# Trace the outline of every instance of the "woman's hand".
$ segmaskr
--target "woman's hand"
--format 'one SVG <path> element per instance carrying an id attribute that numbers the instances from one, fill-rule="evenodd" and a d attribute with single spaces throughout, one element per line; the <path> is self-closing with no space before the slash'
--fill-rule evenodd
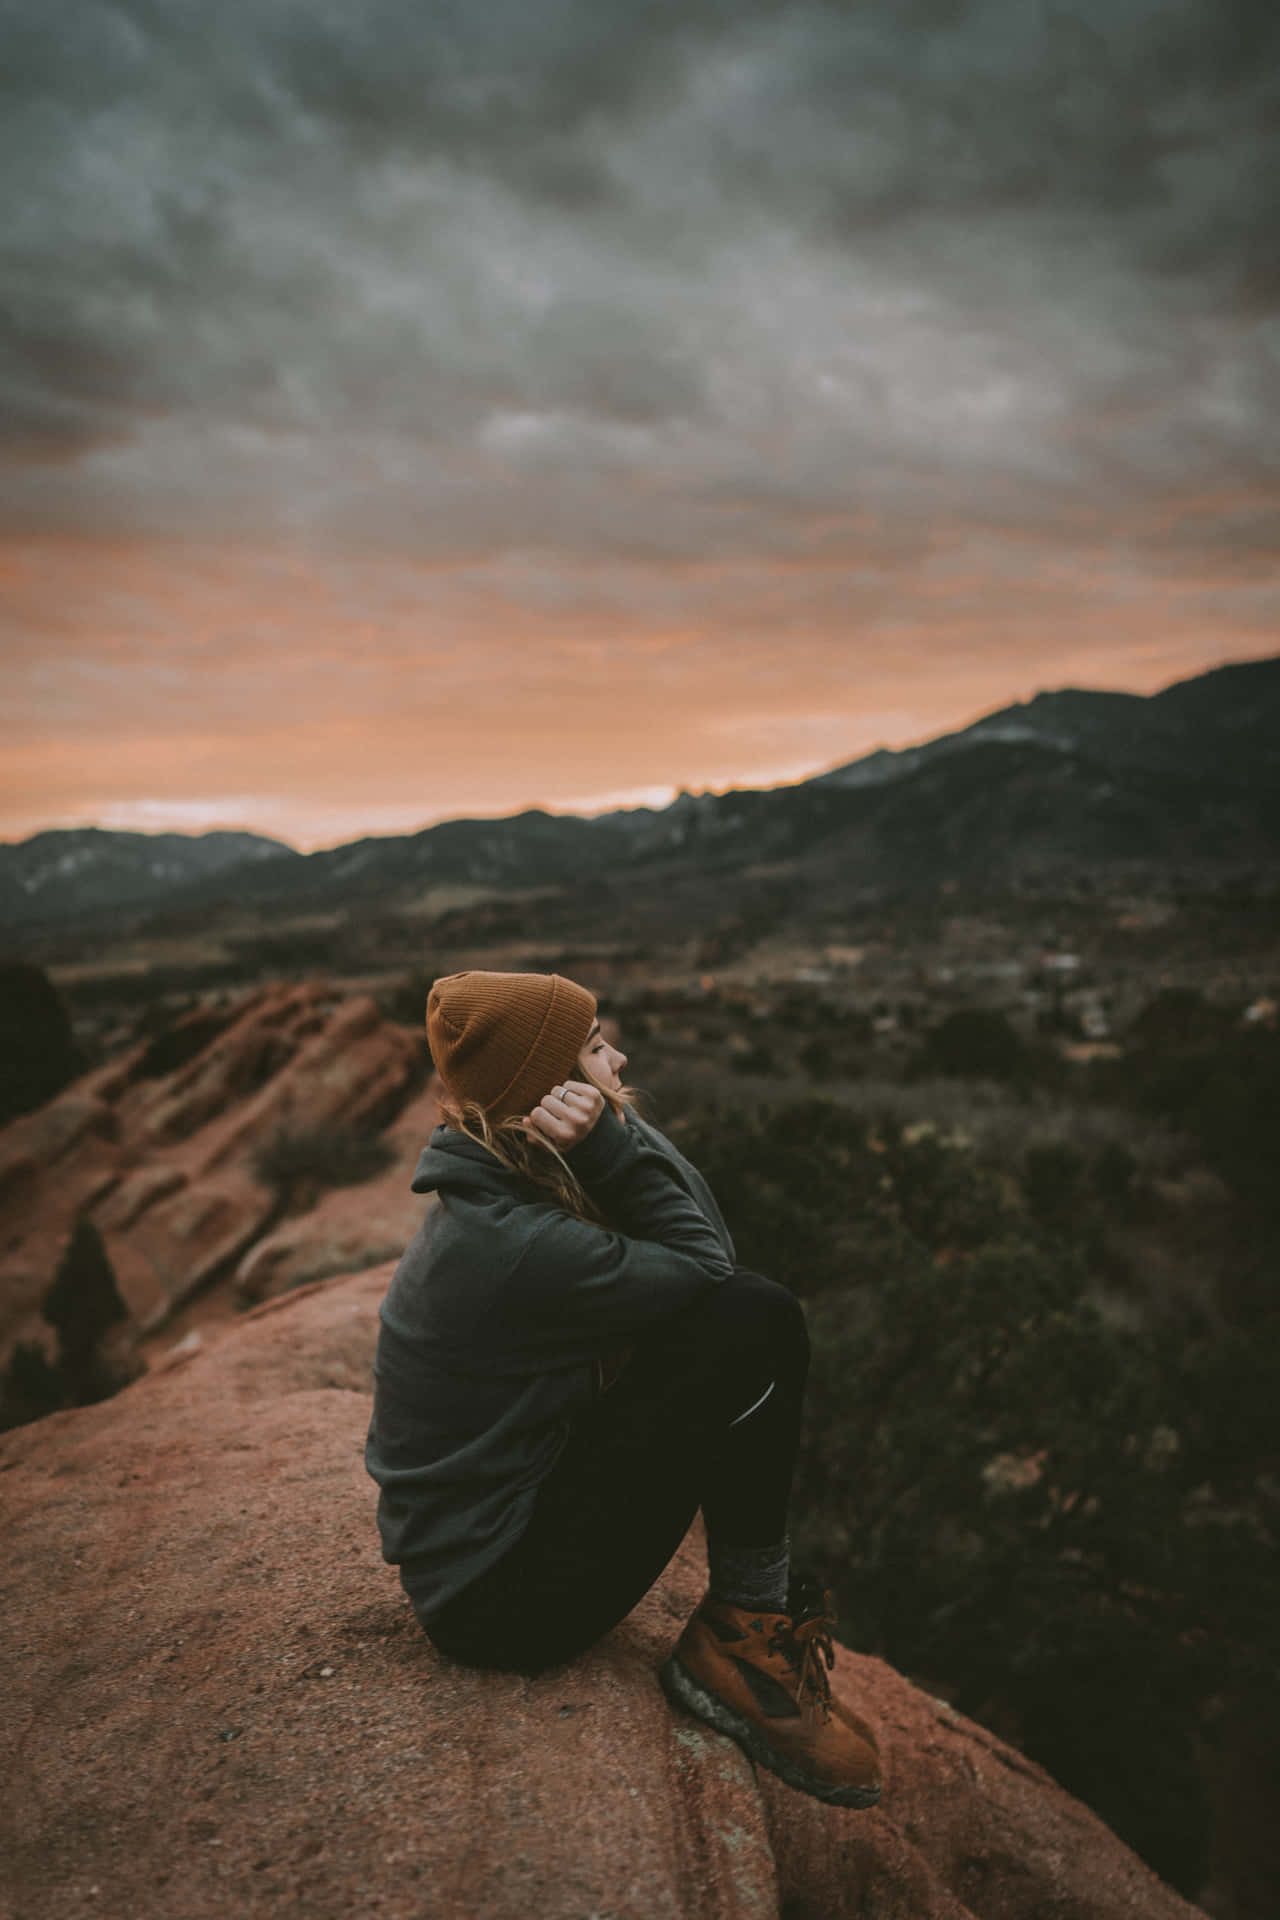
<path id="1" fill-rule="evenodd" d="M 599 1119 L 604 1107 L 604 1097 L 597 1087 L 586 1083 L 569 1081 L 556 1086 L 523 1121 L 527 1136 L 564 1152 L 583 1141 Z"/>

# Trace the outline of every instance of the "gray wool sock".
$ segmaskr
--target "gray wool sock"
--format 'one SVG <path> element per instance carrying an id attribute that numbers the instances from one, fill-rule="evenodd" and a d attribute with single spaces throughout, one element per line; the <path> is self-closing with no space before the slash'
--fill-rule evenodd
<path id="1" fill-rule="evenodd" d="M 789 1540 L 785 1535 L 781 1542 L 761 1547 L 734 1547 L 711 1540 L 708 1544 L 709 1585 L 712 1598 L 745 1610 L 776 1613 L 785 1611 L 790 1569 Z"/>

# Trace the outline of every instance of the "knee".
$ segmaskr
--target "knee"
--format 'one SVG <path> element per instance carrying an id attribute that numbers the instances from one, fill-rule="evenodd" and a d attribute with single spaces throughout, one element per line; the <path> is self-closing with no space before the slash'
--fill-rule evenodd
<path id="1" fill-rule="evenodd" d="M 800 1302 L 788 1288 L 748 1269 L 738 1267 L 717 1289 L 718 1316 L 731 1332 L 734 1343 L 747 1345 L 772 1357 L 778 1369 L 802 1377 L 808 1368 L 810 1347 L 806 1321 Z"/>

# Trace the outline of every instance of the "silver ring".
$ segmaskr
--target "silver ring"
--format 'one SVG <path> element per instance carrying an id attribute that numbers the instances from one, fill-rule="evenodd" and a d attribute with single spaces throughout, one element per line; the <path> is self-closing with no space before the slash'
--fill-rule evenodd
<path id="1" fill-rule="evenodd" d="M 569 1097 L 570 1089 L 567 1085 L 561 1092 L 558 1097 L 561 1099 L 562 1103 L 566 1103 Z"/>

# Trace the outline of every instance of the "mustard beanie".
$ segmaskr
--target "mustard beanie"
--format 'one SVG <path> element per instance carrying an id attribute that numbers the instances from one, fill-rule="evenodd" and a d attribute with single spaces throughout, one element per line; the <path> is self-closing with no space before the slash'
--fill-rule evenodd
<path id="1" fill-rule="evenodd" d="M 427 1000 L 426 1023 L 430 1051 L 447 1093 L 460 1102 L 476 1102 L 492 1122 L 530 1111 L 556 1082 L 572 1076 L 596 1016 L 596 1000 L 588 990 L 557 974 L 516 973 L 469 970 L 435 980 Z"/>

